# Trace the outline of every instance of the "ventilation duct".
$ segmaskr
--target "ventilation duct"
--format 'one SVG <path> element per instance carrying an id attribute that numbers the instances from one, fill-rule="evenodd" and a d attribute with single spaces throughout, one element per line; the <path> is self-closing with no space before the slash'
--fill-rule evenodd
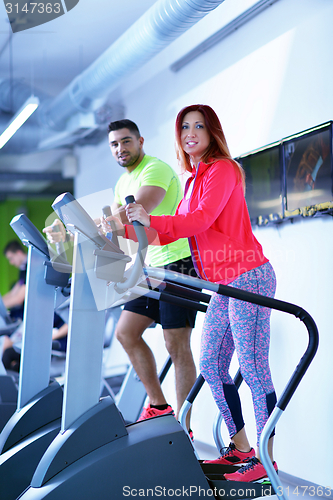
<path id="1" fill-rule="evenodd" d="M 101 104 L 101 100 L 106 99 L 109 93 L 120 84 L 122 80 L 139 68 L 207 14 L 212 11 L 221 4 L 224 0 L 159 0 L 93 63 L 86 70 L 73 80 L 69 86 L 61 92 L 59 96 L 51 100 L 44 101 L 36 112 L 34 119 L 39 121 L 41 127 L 60 132 L 66 130 L 70 118 L 79 113 L 83 114 L 94 112 Z M 51 147 L 52 141 L 48 141 Z"/>

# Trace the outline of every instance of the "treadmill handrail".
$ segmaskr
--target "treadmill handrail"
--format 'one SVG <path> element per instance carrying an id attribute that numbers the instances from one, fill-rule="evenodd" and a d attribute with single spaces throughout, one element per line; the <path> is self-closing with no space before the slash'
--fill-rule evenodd
<path id="1" fill-rule="evenodd" d="M 268 440 L 271 432 L 296 390 L 301 380 L 305 374 L 317 351 L 319 342 L 319 336 L 317 326 L 310 314 L 305 310 L 297 305 L 232 287 L 225 285 L 212 283 L 204 280 L 189 277 L 176 272 L 154 268 L 149 268 L 146 273 L 152 277 L 160 279 L 163 273 L 164 278 L 177 283 L 182 283 L 202 289 L 204 288 L 226 296 L 252 303 L 291 314 L 300 319 L 304 324 L 307 330 L 309 339 L 307 347 L 294 372 L 288 382 L 274 409 L 264 427 L 260 440 L 259 446 L 261 459 L 270 480 L 275 491 L 279 491 L 278 488 L 283 488 L 271 462 L 268 453 Z M 191 404 L 197 393 L 195 388 L 193 388 L 185 403 Z M 203 383 L 199 376 L 197 380 L 197 390 Z M 282 493 L 281 497 L 286 500 L 285 495 Z"/>
<path id="2" fill-rule="evenodd" d="M 225 285 L 213 283 L 200 279 L 191 277 L 172 271 L 155 268 L 147 268 L 146 271 L 148 275 L 159 279 L 163 278 L 178 283 L 182 283 L 202 289 L 204 288 L 226 296 L 252 303 L 291 314 L 300 319 L 304 324 L 307 329 L 309 340 L 307 348 L 302 357 L 293 374 L 282 395 L 276 404 L 280 409 L 284 410 L 289 402 L 299 383 L 309 366 L 317 350 L 319 342 L 318 330 L 316 324 L 310 314 L 300 306 L 273 298 L 264 296 Z"/>
<path id="3" fill-rule="evenodd" d="M 276 406 L 282 410 L 285 409 L 300 382 L 309 366 L 317 350 L 319 342 L 319 336 L 316 324 L 310 314 L 305 310 L 297 305 L 272 298 L 256 294 L 224 285 L 219 285 L 219 293 L 225 295 L 248 302 L 260 305 L 291 314 L 300 319 L 304 324 L 307 330 L 309 338 L 307 348 L 302 357 L 286 387 L 276 404 Z"/>

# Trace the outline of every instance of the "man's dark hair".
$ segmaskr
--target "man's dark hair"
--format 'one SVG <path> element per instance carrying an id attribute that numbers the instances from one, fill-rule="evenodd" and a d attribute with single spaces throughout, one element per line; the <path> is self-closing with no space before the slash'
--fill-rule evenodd
<path id="1" fill-rule="evenodd" d="M 9 242 L 8 242 L 3 251 L 3 253 L 5 256 L 7 252 L 11 252 L 15 253 L 18 251 L 25 253 L 24 247 L 21 244 L 18 240 L 13 240 Z"/>
<path id="2" fill-rule="evenodd" d="M 125 128 L 126 128 L 131 132 L 138 138 L 142 137 L 141 136 L 138 126 L 132 121 L 128 119 L 121 119 L 123 120 L 113 121 L 115 122 L 110 122 L 108 126 L 108 133 Z"/>

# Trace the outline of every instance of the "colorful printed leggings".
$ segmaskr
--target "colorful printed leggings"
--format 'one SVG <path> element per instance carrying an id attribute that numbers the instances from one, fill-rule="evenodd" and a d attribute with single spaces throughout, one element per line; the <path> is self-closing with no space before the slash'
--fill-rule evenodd
<path id="1" fill-rule="evenodd" d="M 254 406 L 257 434 L 257 446 L 263 428 L 276 402 L 276 397 L 271 377 L 269 365 L 270 319 L 271 309 L 220 295 L 215 293 L 211 299 L 205 317 L 201 344 L 200 369 L 203 376 L 208 383 L 215 401 L 224 418 L 231 438 L 243 428 L 244 424 L 238 392 L 229 373 L 229 367 L 235 348 L 237 354 L 240 370 L 244 380 L 250 388 Z M 276 286 L 275 273 L 270 263 L 266 263 L 261 266 L 241 275 L 229 285 L 258 294 L 274 297 Z"/>

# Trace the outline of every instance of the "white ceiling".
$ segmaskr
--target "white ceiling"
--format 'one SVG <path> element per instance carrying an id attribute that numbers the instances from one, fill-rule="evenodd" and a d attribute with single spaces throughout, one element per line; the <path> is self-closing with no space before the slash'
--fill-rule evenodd
<path id="1" fill-rule="evenodd" d="M 158 0 L 126 0 L 116 2 L 112 0 L 79 0 L 76 6 L 65 14 L 45 24 L 14 33 L 12 32 L 4 4 L 10 4 L 9 0 L 0 3 L 0 80 L 20 80 L 36 95 L 46 94 L 52 98 L 57 96 L 79 75 L 87 68 L 132 26 Z M 7 154 L 0 149 L 0 200 L 6 198 L 5 191 L 28 193 L 34 190 L 41 192 L 40 187 L 46 184 L 19 179 L 11 181 L 3 175 L 7 172 L 62 172 L 62 157 L 72 151 L 63 147 L 60 149 L 50 149 L 46 152 L 38 152 L 27 155 L 21 154 Z M 227 22 L 238 15 L 247 8 L 251 7 L 257 0 L 227 0 L 198 23 L 195 34 L 189 30 L 184 34 L 176 52 L 179 57 L 204 40 L 209 32 L 220 28 L 222 19 Z M 121 102 L 121 87 L 112 91 L 112 106 L 117 103 L 117 96 Z M 4 128 L 10 116 L 0 110 L 0 127 Z M 173 60 L 168 62 L 167 51 L 164 51 L 163 64 L 170 64 Z M 58 0 L 64 5 L 78 0 Z M 22 142 L 16 136 L 16 140 L 21 147 Z M 16 0 L 11 2 L 15 9 Z M 18 4 L 22 5 L 25 1 L 21 0 Z M 176 54 L 171 51 L 173 59 Z"/>
<path id="2" fill-rule="evenodd" d="M 30 86 L 51 95 L 55 96 L 112 44 L 125 31 L 154 4 L 156 0 L 125 0 L 121 2 L 110 0 L 81 0 L 72 10 L 48 23 L 23 31 L 14 33 L 10 39 L 11 30 L 4 3 L 0 1 L 0 78 L 10 78 L 10 52 L 12 53 L 12 77 L 22 79 Z M 13 49 L 10 51 L 10 43 Z"/>
<path id="3" fill-rule="evenodd" d="M 12 33 L 4 3 L 0 1 L 0 79 L 19 79 L 31 88 L 32 93 L 42 92 L 53 97 L 58 95 L 70 82 L 93 62 L 139 18 L 154 4 L 157 0 L 125 0 L 121 2 L 110 0 L 79 0 L 78 4 L 65 14 L 45 24 L 23 31 Z M 28 163 L 26 155 L 12 154 L 0 154 L 0 172 L 28 172 L 55 171 L 62 172 L 61 158 L 69 152 L 58 148 L 45 152 L 30 154 Z M 30 192 L 42 192 L 47 186 L 52 187 L 52 182 L 19 180 L 9 181 L 0 177 L 0 199 L 5 199 L 8 193 L 11 197 L 16 191 L 18 196 L 23 195 L 28 196 Z M 2 112 L 2 116 L 8 118 L 6 114 Z"/>

